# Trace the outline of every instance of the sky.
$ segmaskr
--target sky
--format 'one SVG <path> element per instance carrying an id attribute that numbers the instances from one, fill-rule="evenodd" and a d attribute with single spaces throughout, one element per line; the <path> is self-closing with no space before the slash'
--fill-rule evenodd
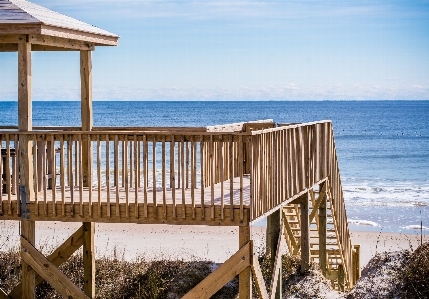
<path id="1" fill-rule="evenodd" d="M 118 47 L 97 47 L 93 54 L 93 100 L 429 100 L 429 0 L 353 1 L 313 1 L 309 0 L 291 1 L 225 1 L 79 0 L 33 0 L 32 2 L 120 35 Z M 80 100 L 79 52 L 34 52 L 32 56 L 33 64 L 33 100 Z M 17 100 L 17 53 L 0 53 L 0 100 Z"/>

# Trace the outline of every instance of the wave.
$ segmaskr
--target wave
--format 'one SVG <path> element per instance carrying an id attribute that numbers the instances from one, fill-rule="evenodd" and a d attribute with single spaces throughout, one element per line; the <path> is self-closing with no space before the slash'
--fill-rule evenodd
<path id="1" fill-rule="evenodd" d="M 420 230 L 422 228 L 422 230 L 426 230 L 429 231 L 429 227 L 423 226 L 421 227 L 420 225 L 409 225 L 407 226 L 403 226 L 402 228 L 406 230 Z"/>
<path id="2" fill-rule="evenodd" d="M 377 223 L 372 221 L 366 220 L 350 219 L 347 222 L 350 224 L 366 226 L 368 226 L 376 227 L 381 226 Z"/>

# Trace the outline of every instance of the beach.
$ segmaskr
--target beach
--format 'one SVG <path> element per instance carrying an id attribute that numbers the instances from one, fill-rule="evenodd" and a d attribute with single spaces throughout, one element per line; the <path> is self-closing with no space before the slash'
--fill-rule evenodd
<path id="1" fill-rule="evenodd" d="M 97 257 L 108 256 L 130 261 L 142 258 L 150 260 L 154 259 L 183 260 L 208 260 L 219 263 L 223 262 L 238 250 L 238 228 L 234 227 L 153 225 L 131 224 L 111 224 L 97 223 L 95 233 L 95 248 Z M 416 249 L 420 242 L 420 234 L 406 234 L 398 233 L 352 230 L 351 235 L 352 243 L 361 245 L 360 265 L 362 269 L 376 253 L 389 252 L 411 248 Z M 52 222 L 38 222 L 36 230 L 36 247 L 47 254 L 69 237 L 81 224 L 78 222 L 74 223 Z M 19 223 L 14 221 L 0 221 L 2 232 L 0 239 L 0 251 L 19 246 Z M 255 246 L 262 253 L 265 243 L 265 233 L 266 227 L 260 226 L 253 226 L 251 231 Z M 429 242 L 429 235 L 425 234 L 422 242 Z M 286 253 L 286 244 L 284 244 L 284 253 Z"/>

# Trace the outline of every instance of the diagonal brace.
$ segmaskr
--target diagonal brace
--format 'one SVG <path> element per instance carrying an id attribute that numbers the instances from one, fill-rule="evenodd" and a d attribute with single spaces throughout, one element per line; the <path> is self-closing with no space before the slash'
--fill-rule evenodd
<path id="1" fill-rule="evenodd" d="M 75 285 L 56 267 L 50 262 L 35 248 L 28 242 L 25 238 L 21 237 L 21 244 L 23 247 L 21 254 L 23 260 L 36 272 L 44 279 L 61 295 L 65 298 L 84 299 L 90 299 Z"/>

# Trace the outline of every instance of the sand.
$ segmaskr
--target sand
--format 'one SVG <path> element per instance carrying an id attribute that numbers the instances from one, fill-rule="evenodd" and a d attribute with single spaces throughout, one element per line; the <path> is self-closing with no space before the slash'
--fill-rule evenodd
<path id="1" fill-rule="evenodd" d="M 233 227 L 180 226 L 162 225 L 114 224 L 96 224 L 95 244 L 97 256 L 115 256 L 131 260 L 141 257 L 148 259 L 157 259 L 161 258 L 191 260 L 210 260 L 216 262 L 223 262 L 238 250 L 238 229 Z M 361 269 L 377 252 L 392 251 L 409 248 L 416 248 L 420 243 L 420 234 L 381 233 L 362 231 L 351 231 L 352 243 L 361 245 Z M 80 223 L 44 222 L 38 222 L 36 229 L 36 247 L 43 251 L 48 252 L 61 243 L 79 227 Z M 13 221 L 0 221 L 0 251 L 19 246 L 19 222 Z M 262 251 L 265 243 L 265 227 L 254 226 L 251 231 L 255 246 Z M 429 241 L 429 235 L 423 235 L 424 241 Z"/>

